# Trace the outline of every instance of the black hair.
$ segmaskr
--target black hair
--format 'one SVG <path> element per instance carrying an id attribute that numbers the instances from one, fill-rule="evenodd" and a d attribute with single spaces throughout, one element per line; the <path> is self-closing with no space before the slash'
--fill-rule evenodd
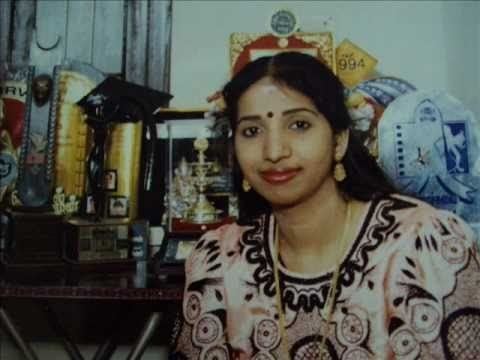
<path id="1" fill-rule="evenodd" d="M 245 65 L 224 87 L 222 93 L 226 107 L 225 114 L 229 121 L 231 130 L 235 132 L 238 113 L 238 101 L 242 94 L 252 85 L 263 78 L 268 77 L 279 83 L 299 92 L 311 99 L 319 112 L 323 114 L 328 121 L 335 134 L 351 127 L 352 121 L 345 104 L 345 91 L 341 82 L 328 66 L 315 57 L 297 52 L 282 52 L 276 55 L 260 58 Z M 352 131 L 350 132 L 348 147 L 342 162 L 345 168 L 347 176 L 345 180 L 338 183 L 339 188 L 345 196 L 360 200 L 367 201 L 377 197 L 395 192 L 395 190 L 375 160 Z M 242 175 L 236 158 L 234 162 L 234 181 L 238 190 L 240 211 L 247 216 L 254 216 L 270 210 L 270 205 L 265 199 L 253 190 L 245 192 L 240 189 Z"/>

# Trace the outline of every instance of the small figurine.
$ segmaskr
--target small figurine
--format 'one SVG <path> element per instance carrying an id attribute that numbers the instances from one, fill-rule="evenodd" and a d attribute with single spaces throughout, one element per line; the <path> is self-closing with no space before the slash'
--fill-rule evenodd
<path id="1" fill-rule="evenodd" d="M 52 92 L 53 84 L 52 78 L 47 74 L 40 74 L 33 79 L 32 90 L 33 98 L 37 107 L 41 107 L 45 105 L 49 100 Z"/>

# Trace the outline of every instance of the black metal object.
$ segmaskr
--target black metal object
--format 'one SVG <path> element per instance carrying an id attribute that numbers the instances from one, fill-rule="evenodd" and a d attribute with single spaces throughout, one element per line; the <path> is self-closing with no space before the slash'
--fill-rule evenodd
<path id="1" fill-rule="evenodd" d="M 9 334 L 14 342 L 27 360 L 38 360 L 38 357 L 34 351 L 28 343 L 22 336 L 19 330 L 5 309 L 0 302 L 0 324 L 4 326 L 5 331 Z"/>
<path id="2" fill-rule="evenodd" d="M 67 353 L 72 360 L 84 360 L 84 359 L 78 347 L 72 339 L 69 333 L 58 317 L 56 313 L 50 305 L 49 301 L 42 299 L 38 301 L 44 310 L 48 321 L 50 325 L 58 337 L 60 338 L 64 348 Z"/>
<path id="3" fill-rule="evenodd" d="M 164 313 L 158 312 L 152 312 L 149 316 L 144 326 L 127 358 L 129 360 L 139 360 L 142 356 L 152 335 L 162 319 Z"/>
<path id="4" fill-rule="evenodd" d="M 87 161 L 88 185 L 88 192 L 93 198 L 95 210 L 95 219 L 100 220 L 104 213 L 104 201 L 105 195 L 104 180 L 105 146 L 111 127 L 118 123 L 144 121 L 144 126 L 143 142 L 145 147 L 141 171 L 141 175 L 143 179 L 142 189 L 148 192 L 151 188 L 151 181 L 155 160 L 156 127 L 153 117 L 154 110 L 161 106 L 167 106 L 172 95 L 112 77 L 108 77 L 98 86 L 78 102 L 87 114 L 87 123 L 94 131 L 94 144 Z"/>

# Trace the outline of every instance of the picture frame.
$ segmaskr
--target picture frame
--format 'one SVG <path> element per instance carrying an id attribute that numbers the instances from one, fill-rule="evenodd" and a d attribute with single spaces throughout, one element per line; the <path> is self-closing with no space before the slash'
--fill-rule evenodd
<path id="1" fill-rule="evenodd" d="M 117 218 L 128 217 L 129 211 L 129 201 L 128 197 L 122 196 L 109 196 L 108 199 L 107 213 L 108 217 L 113 218 Z"/>
<path id="2" fill-rule="evenodd" d="M 113 192 L 117 191 L 117 182 L 118 184 L 117 170 L 113 169 L 106 169 L 104 175 L 104 187 L 105 191 L 109 191 Z"/>
<path id="3" fill-rule="evenodd" d="M 241 68 L 249 62 L 263 56 L 270 56 L 280 52 L 291 51 L 299 51 L 316 57 L 320 59 L 336 73 L 336 62 L 333 36 L 331 32 L 320 32 L 316 33 L 304 32 L 296 32 L 287 37 L 279 37 L 272 34 L 246 33 L 232 33 L 230 37 L 230 65 L 232 75 L 236 74 Z"/>

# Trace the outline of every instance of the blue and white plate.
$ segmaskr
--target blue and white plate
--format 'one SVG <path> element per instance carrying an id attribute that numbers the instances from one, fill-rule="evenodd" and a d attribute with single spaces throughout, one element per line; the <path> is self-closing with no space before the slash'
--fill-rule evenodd
<path id="1" fill-rule="evenodd" d="M 386 107 L 394 100 L 398 97 L 405 94 L 417 90 L 413 85 L 406 81 L 395 77 L 386 76 L 364 81 L 353 90 L 361 92 L 372 98 L 380 105 Z"/>
<path id="2" fill-rule="evenodd" d="M 399 190 L 420 198 L 439 208 L 447 209 L 456 213 L 473 225 L 480 222 L 480 174 L 478 125 L 472 112 L 468 110 L 455 98 L 442 91 L 421 92 L 417 91 L 399 97 L 388 106 L 382 116 L 378 129 L 379 153 L 379 163 Z"/>

